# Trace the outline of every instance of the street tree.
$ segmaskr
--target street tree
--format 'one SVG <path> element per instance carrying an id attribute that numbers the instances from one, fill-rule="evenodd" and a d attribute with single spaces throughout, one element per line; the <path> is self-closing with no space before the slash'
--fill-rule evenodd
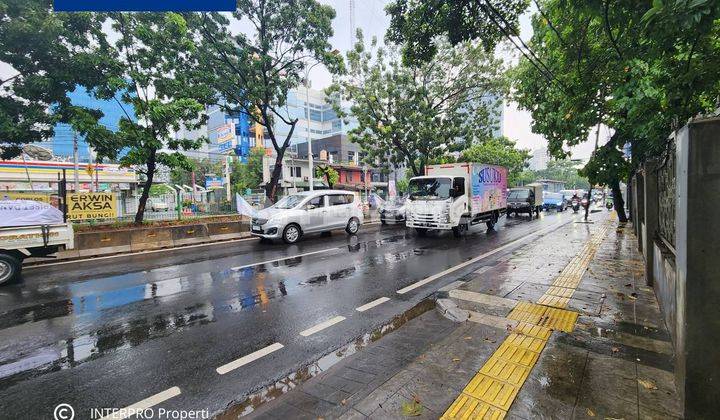
<path id="1" fill-rule="evenodd" d="M 330 166 L 326 164 L 322 165 L 318 165 L 315 170 L 315 175 L 321 179 L 324 179 L 327 183 L 329 188 L 333 188 L 335 184 L 339 181 L 339 174 L 337 170 Z"/>
<path id="2" fill-rule="evenodd" d="M 396 49 L 379 47 L 374 37 L 367 49 L 360 30 L 358 31 L 358 41 L 346 57 L 346 72 L 337 78 L 327 92 L 333 100 L 334 109 L 342 118 L 355 117 L 359 125 L 348 132 L 349 139 L 359 144 L 367 154 L 366 161 L 371 164 L 387 162 L 395 166 L 405 165 L 416 175 L 421 175 L 425 164 L 440 159 L 450 151 L 461 150 L 480 140 L 490 138 L 497 123 L 497 117 L 494 113 L 496 101 L 504 92 L 505 80 L 500 62 L 481 48 L 468 42 L 453 47 L 444 41 L 437 41 L 442 46 L 433 60 L 415 65 L 404 65 Z"/>
<path id="3" fill-rule="evenodd" d="M 247 189 L 257 189 L 262 182 L 263 178 L 263 158 L 265 154 L 265 149 L 258 147 L 251 148 L 246 164 L 235 160 L 232 167 L 231 178 L 233 191 L 244 195 Z"/>
<path id="4" fill-rule="evenodd" d="M 191 16 L 194 28 L 198 31 L 198 42 L 202 51 L 203 69 L 196 76 L 196 82 L 217 93 L 221 100 L 219 104 L 226 112 L 247 114 L 252 121 L 263 127 L 276 153 L 274 169 L 266 186 L 266 195 L 272 202 L 276 198 L 283 165 L 283 158 L 298 124 L 298 116 L 288 113 L 287 104 L 288 92 L 302 83 L 307 69 L 316 63 L 322 63 L 331 71 L 338 71 L 341 67 L 341 59 L 334 53 L 329 40 L 333 33 L 331 22 L 336 15 L 333 8 L 313 0 L 238 0 L 237 9 L 233 14 L 234 19 L 249 22 L 252 29 L 249 33 L 231 33 L 230 28 L 230 19 L 220 13 L 207 13 Z"/>
<path id="5" fill-rule="evenodd" d="M 142 222 L 149 193 L 157 171 L 160 165 L 170 168 L 192 169 L 189 160 L 181 151 L 198 149 L 207 139 L 174 138 L 172 134 L 184 127 L 192 129 L 199 128 L 205 121 L 205 104 L 212 99 L 205 89 L 189 83 L 183 74 L 197 65 L 197 46 L 183 16 L 175 13 L 113 13 L 108 16 L 108 22 L 117 36 L 104 59 L 113 61 L 113 70 L 95 91 L 95 96 L 116 101 L 124 113 L 116 133 L 102 132 L 90 132 L 86 139 L 99 155 L 119 160 L 121 166 L 134 167 L 144 176 L 144 182 L 135 219 L 136 224 Z"/>
<path id="6" fill-rule="evenodd" d="M 501 18 L 494 13 L 497 13 L 509 22 L 511 30 L 517 29 L 519 15 L 527 9 L 529 0 L 440 0 L 428 1 L 406 0 L 395 0 L 388 5 L 386 9 L 391 17 L 391 23 L 388 32 L 388 39 L 404 46 L 403 54 L 407 62 L 429 61 L 444 48 L 441 40 L 446 36 L 453 45 L 470 40 L 478 41 L 487 53 L 491 53 L 504 35 L 502 30 L 494 23 Z"/>
<path id="7" fill-rule="evenodd" d="M 516 142 L 504 137 L 497 137 L 477 143 L 462 151 L 459 160 L 461 162 L 474 162 L 497 165 L 508 168 L 508 183 L 514 185 L 525 167 L 530 156 L 529 150 L 516 148 Z"/>
<path id="8" fill-rule="evenodd" d="M 611 129 L 612 134 L 607 142 L 597 148 L 583 172 L 592 184 L 608 184 L 613 191 L 615 207 L 621 220 L 626 220 L 619 183 L 628 177 L 630 171 L 648 158 L 662 155 L 667 151 L 669 134 L 690 117 L 713 110 L 720 91 L 720 47 L 716 40 L 720 30 L 720 7 L 716 1 L 673 1 L 648 3 L 629 1 L 608 1 L 590 2 L 549 0 L 538 3 L 543 13 L 533 17 L 533 36 L 530 43 L 543 67 L 526 58 L 522 59 L 516 74 L 517 99 L 521 106 L 531 112 L 534 120 L 533 130 L 548 138 L 550 153 L 559 158 L 566 156 L 568 148 L 588 140 L 591 130 L 603 125 Z M 623 153 L 626 144 L 631 152 L 632 160 Z"/>
<path id="9" fill-rule="evenodd" d="M 100 117 L 99 113 L 71 104 L 67 94 L 79 86 L 94 87 L 107 69 L 108 62 L 99 59 L 98 51 L 106 48 L 105 36 L 102 31 L 101 22 L 96 15 L 88 13 L 54 13 L 51 0 L 0 0 L 0 61 L 9 66 L 7 74 L 0 77 L 0 158 L 10 158 L 18 155 L 24 144 L 46 140 L 53 135 L 56 122 L 73 123 L 77 117 L 87 122 Z"/>

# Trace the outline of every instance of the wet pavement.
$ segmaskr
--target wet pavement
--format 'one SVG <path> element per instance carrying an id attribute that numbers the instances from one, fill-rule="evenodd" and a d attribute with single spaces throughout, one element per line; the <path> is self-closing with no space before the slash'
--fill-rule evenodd
<path id="1" fill-rule="evenodd" d="M 465 411 L 452 409 L 465 394 L 477 397 L 467 413 L 471 417 L 524 419 L 549 418 L 675 419 L 681 417 L 679 399 L 673 381 L 673 349 L 652 289 L 645 286 L 642 264 L 631 227 L 619 226 L 615 220 L 606 221 L 607 213 L 593 213 L 594 224 L 570 223 L 538 240 L 500 256 L 493 262 L 464 275 L 441 292 L 435 311 L 427 312 L 287 394 L 265 405 L 251 414 L 252 418 L 403 418 L 459 418 Z M 579 283 L 564 308 L 579 315 L 570 332 L 549 329 L 542 344 L 526 335 L 522 345 L 516 340 L 513 348 L 524 356 L 499 369 L 489 361 L 505 360 L 500 349 L 519 336 L 520 324 L 512 314 L 519 302 L 536 302 L 564 272 L 586 254 L 586 267 L 577 273 Z M 488 388 L 476 387 L 478 378 L 501 378 Z M 597 247 L 583 248 L 590 238 L 600 238 Z M 357 378 L 350 378 L 356 371 L 363 374 Z M 361 382 L 353 387 L 346 380 Z"/>
<path id="2" fill-rule="evenodd" d="M 494 231 L 486 232 L 484 225 L 473 227 L 467 236 L 457 239 L 448 234 L 434 234 L 421 238 L 399 226 L 365 226 L 359 235 L 350 237 L 343 233 L 309 237 L 297 245 L 265 244 L 250 240 L 156 253 L 29 267 L 22 282 L 0 288 L 0 405 L 6 418 L 46 418 L 60 402 L 73 405 L 77 418 L 89 418 L 93 407 L 122 408 L 177 386 L 180 392 L 157 407 L 224 413 L 263 388 L 303 372 L 326 356 L 369 334 L 377 334 L 438 289 L 484 266 L 504 267 L 503 257 L 526 242 L 543 241 L 542 236 L 527 236 L 538 231 L 550 233 L 580 217 L 568 212 L 543 214 L 542 219 L 504 218 Z M 220 376 L 216 368 L 279 342 L 283 348 Z M 507 248 L 399 295 L 398 290 L 511 243 Z M 332 320 L 337 323 L 305 336 L 300 334 Z M 389 298 L 362 312 L 356 309 L 385 297 Z"/>

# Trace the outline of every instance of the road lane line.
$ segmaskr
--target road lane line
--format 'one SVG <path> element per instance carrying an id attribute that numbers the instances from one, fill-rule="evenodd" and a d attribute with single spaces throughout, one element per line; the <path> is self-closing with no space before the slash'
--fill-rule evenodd
<path id="1" fill-rule="evenodd" d="M 218 374 L 222 375 L 227 373 L 240 367 L 263 357 L 284 347 L 281 343 L 275 343 L 271 345 L 249 354 L 224 365 L 217 368 L 216 370 Z"/>
<path id="2" fill-rule="evenodd" d="M 237 271 L 246 268 L 266 264 L 297 258 L 307 256 L 323 253 L 339 249 L 342 247 L 334 247 L 332 248 L 324 249 L 322 250 L 305 253 L 292 256 L 278 258 L 276 259 L 259 262 L 245 265 L 241 266 L 232 267 L 231 270 Z"/>
<path id="3" fill-rule="evenodd" d="M 134 415 L 174 397 L 181 394 L 181 391 L 179 387 L 173 387 L 124 408 L 116 411 L 100 419 L 101 420 L 121 420 Z"/>
<path id="4" fill-rule="evenodd" d="M 356 308 L 357 311 L 362 312 L 373 308 L 377 306 L 390 300 L 390 298 L 386 297 L 382 297 L 380 298 L 372 301 L 366 304 Z"/>
<path id="5" fill-rule="evenodd" d="M 301 332 L 300 333 L 301 336 L 306 337 L 316 333 L 325 329 L 342 321 L 347 318 L 341 316 L 337 316 L 333 318 L 323 322 Z"/>
<path id="6" fill-rule="evenodd" d="M 567 222 L 561 222 L 535 232 L 523 237 L 514 240 L 493 250 L 480 255 L 469 260 L 419 281 L 397 290 L 397 294 L 404 294 L 431 282 L 437 279 L 456 271 L 468 266 L 508 248 L 513 246 L 520 242 L 525 241 L 530 238 L 541 234 L 565 224 Z"/>

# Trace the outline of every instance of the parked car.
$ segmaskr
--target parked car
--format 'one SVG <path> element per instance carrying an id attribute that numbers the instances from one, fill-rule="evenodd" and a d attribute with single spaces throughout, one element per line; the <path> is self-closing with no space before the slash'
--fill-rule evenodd
<path id="1" fill-rule="evenodd" d="M 543 209 L 546 211 L 553 209 L 559 212 L 563 212 L 566 208 L 566 204 L 564 199 L 563 194 L 544 191 L 543 194 Z"/>
<path id="2" fill-rule="evenodd" d="M 280 239 L 289 244 L 297 242 L 303 235 L 316 232 L 326 232 L 339 229 L 345 229 L 348 234 L 353 235 L 357 233 L 363 221 L 363 212 L 361 200 L 352 191 L 338 190 L 322 190 L 318 191 L 308 191 L 290 195 L 283 198 L 272 206 L 262 210 L 251 220 L 251 235 L 270 240 Z"/>
<path id="3" fill-rule="evenodd" d="M 159 200 L 149 200 L 147 207 L 149 207 L 151 211 L 156 212 L 163 211 L 167 211 L 169 210 L 169 206 L 166 202 Z"/>
<path id="4" fill-rule="evenodd" d="M 405 217 L 406 199 L 402 197 L 396 197 L 386 201 L 385 203 L 380 206 L 379 211 L 381 224 L 405 222 Z"/>
<path id="5" fill-rule="evenodd" d="M 527 213 L 532 220 L 534 212 L 538 218 L 542 207 L 542 200 L 543 186 L 540 184 L 534 183 L 521 187 L 511 188 L 507 200 L 507 215 L 510 216 L 513 212 L 516 216 L 520 213 Z"/>

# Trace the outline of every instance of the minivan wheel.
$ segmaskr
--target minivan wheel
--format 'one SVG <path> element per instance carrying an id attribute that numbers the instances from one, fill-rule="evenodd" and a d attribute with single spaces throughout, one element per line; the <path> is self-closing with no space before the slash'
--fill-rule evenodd
<path id="1" fill-rule="evenodd" d="M 301 236 L 301 232 L 300 227 L 296 224 L 291 224 L 286 226 L 283 232 L 283 239 L 285 243 L 292 244 L 297 242 Z"/>
<path id="2" fill-rule="evenodd" d="M 358 219 L 353 217 L 349 221 L 346 227 L 346 232 L 351 235 L 355 235 L 358 231 L 360 226 L 359 220 Z"/>

